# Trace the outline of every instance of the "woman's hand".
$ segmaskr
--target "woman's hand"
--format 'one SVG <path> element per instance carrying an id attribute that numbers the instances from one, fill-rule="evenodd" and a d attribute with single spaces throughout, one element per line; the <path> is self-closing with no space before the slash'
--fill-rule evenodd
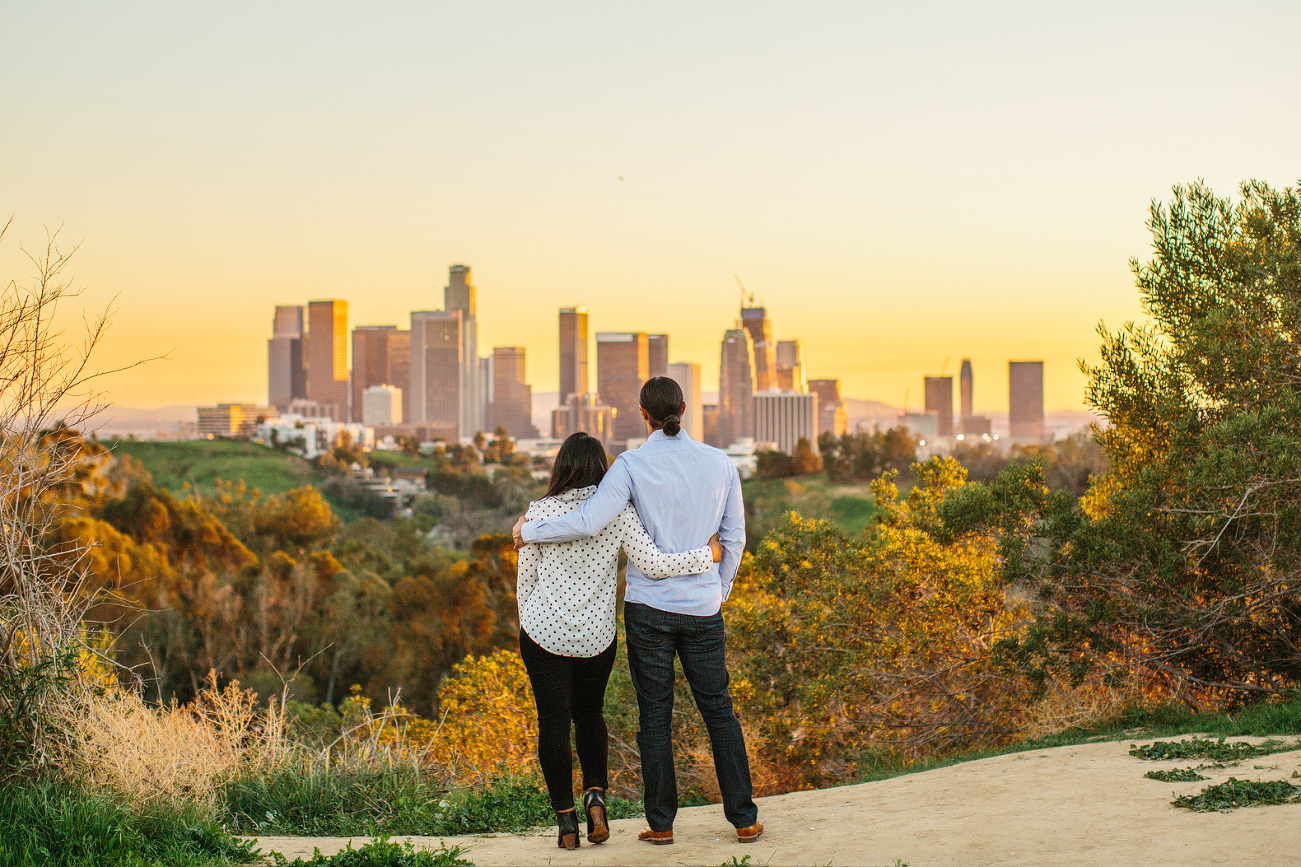
<path id="1" fill-rule="evenodd" d="M 719 534 L 716 532 L 708 541 L 708 545 L 711 550 L 713 562 L 717 563 L 721 562 L 723 554 L 723 549 L 720 542 Z"/>

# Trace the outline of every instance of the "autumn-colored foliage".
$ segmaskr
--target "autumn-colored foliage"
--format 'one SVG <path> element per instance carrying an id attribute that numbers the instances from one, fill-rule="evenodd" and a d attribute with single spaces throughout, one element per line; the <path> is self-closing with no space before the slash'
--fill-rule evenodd
<path id="1" fill-rule="evenodd" d="M 905 758 L 1000 742 L 1016 733 L 1028 691 L 1019 676 L 1001 670 L 991 649 L 1000 638 L 1016 631 L 1026 615 L 1025 607 L 1002 586 L 995 540 L 980 533 L 941 543 L 926 530 L 940 500 L 964 484 L 965 472 L 955 461 L 935 459 L 914 468 L 920 480 L 905 502 L 899 502 L 890 474 L 873 485 L 882 517 L 879 525 L 859 539 L 848 539 L 827 521 L 807 521 L 792 512 L 784 526 L 764 540 L 742 575 L 728 605 L 736 698 L 762 734 L 762 750 L 786 763 L 793 783 L 808 785 L 852 778 L 856 762 L 868 753 Z"/>

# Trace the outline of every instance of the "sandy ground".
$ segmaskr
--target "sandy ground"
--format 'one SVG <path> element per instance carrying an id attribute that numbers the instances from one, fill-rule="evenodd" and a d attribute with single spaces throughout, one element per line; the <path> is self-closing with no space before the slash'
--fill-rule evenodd
<path id="1" fill-rule="evenodd" d="M 718 805 L 680 810 L 673 846 L 655 846 L 635 840 L 644 823 L 641 819 L 613 821 L 610 841 L 569 852 L 556 847 L 554 834 L 448 837 L 440 842 L 461 847 L 475 865 L 728 865 L 748 855 L 751 865 L 928 866 L 1035 865 L 1071 867 L 1145 865 L 1301 865 L 1301 804 L 1240 809 L 1227 814 L 1199 814 L 1170 806 L 1172 794 L 1192 794 L 1229 778 L 1288 779 L 1301 770 L 1301 752 L 1287 752 L 1244 761 L 1238 767 L 1201 771 L 1208 781 L 1168 784 L 1143 777 L 1150 770 L 1196 766 L 1200 761 L 1144 762 L 1128 755 L 1130 741 L 1092 743 L 1002 756 L 882 781 L 759 799 L 760 817 L 767 830 L 754 844 L 738 844 Z M 348 838 L 262 837 L 258 842 L 263 851 L 310 857 L 314 846 L 329 855 L 348 845 Z M 413 837 L 416 846 L 438 848 L 440 838 Z"/>

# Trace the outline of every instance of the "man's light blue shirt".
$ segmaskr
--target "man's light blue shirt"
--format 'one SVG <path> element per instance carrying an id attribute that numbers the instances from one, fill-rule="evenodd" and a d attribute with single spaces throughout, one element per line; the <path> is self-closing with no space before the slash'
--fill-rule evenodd
<path id="1" fill-rule="evenodd" d="M 713 534 L 719 532 L 724 557 L 707 572 L 655 580 L 646 578 L 631 562 L 628 566 L 625 600 L 680 614 L 707 616 L 717 613 L 729 594 L 739 566 L 745 543 L 744 513 L 739 474 L 729 458 L 722 451 L 691 439 L 685 430 L 670 438 L 657 429 L 640 448 L 622 453 L 603 478 L 596 493 L 579 509 L 561 516 L 524 523 L 521 533 L 525 542 L 564 542 L 595 535 L 631 501 L 651 538 L 662 551 L 676 554 L 704 546 Z"/>

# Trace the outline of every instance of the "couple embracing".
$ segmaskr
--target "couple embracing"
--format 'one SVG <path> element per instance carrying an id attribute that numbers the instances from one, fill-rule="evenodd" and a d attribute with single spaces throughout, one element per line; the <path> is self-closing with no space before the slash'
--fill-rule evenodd
<path id="1" fill-rule="evenodd" d="M 764 830 L 757 817 L 743 733 L 730 696 L 721 605 L 730 592 L 746 540 L 739 474 L 724 452 L 693 440 L 680 427 L 685 405 L 679 385 L 667 377 L 653 377 L 642 386 L 639 403 L 650 434 L 643 447 L 623 454 L 608 468 L 602 442 L 582 432 L 569 436 L 557 455 L 547 496 L 533 503 L 513 529 L 519 556 L 517 591 L 520 619 L 520 649 L 536 698 L 539 726 L 538 755 L 559 827 L 558 845 L 571 850 L 580 844 L 572 786 L 571 723 L 582 772 L 588 841 L 597 844 L 610 838 L 606 814 L 608 736 L 603 714 L 604 693 L 616 653 L 615 615 L 618 549 L 628 554 L 624 615 L 628 663 L 639 706 L 639 747 L 648 825 L 638 838 L 655 844 L 672 844 L 677 792 L 671 733 L 676 654 L 709 734 L 725 814 L 741 842 L 754 842 Z"/>

